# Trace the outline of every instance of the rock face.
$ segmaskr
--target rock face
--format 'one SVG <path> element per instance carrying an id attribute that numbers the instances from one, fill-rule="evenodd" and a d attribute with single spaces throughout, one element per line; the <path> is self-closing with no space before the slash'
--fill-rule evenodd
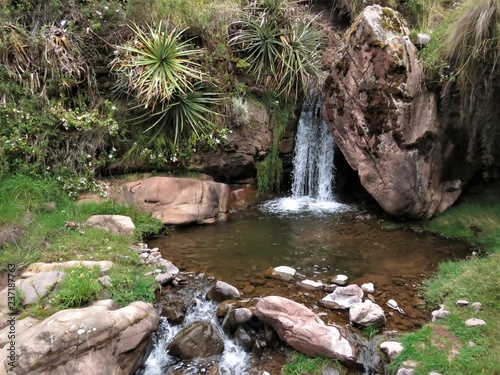
<path id="1" fill-rule="evenodd" d="M 128 183 L 123 186 L 123 195 L 125 202 L 136 204 L 147 211 L 152 212 L 153 216 L 161 220 L 165 225 L 178 225 L 195 223 L 202 224 L 226 220 L 229 208 L 229 185 L 209 181 L 184 178 L 162 177 L 153 177 L 142 180 Z"/>
<path id="2" fill-rule="evenodd" d="M 261 320 L 271 325 L 276 331 L 281 339 L 297 350 L 309 356 L 316 356 L 320 355 L 331 358 L 350 361 L 355 360 L 355 351 L 349 342 L 341 336 L 338 330 L 332 326 L 326 326 L 311 310 L 300 304 L 284 298 L 276 296 L 270 296 L 262 299 L 256 304 L 254 313 Z"/>
<path id="3" fill-rule="evenodd" d="M 70 375 L 79 373 L 94 374 L 132 374 L 145 361 L 152 347 L 151 333 L 157 329 L 160 320 L 152 305 L 142 302 L 134 302 L 126 307 L 114 311 L 110 310 L 111 304 L 101 304 L 80 309 L 62 310 L 27 330 L 16 338 L 16 348 L 17 352 L 16 367 L 11 370 L 7 367 L 4 351 L 2 351 L 0 361 L 0 374 L 4 374 L 7 369 L 9 374 L 36 374 L 40 375 L 59 374 L 65 374 Z"/>
<path id="4" fill-rule="evenodd" d="M 219 333 L 209 322 L 201 321 L 203 322 L 196 322 L 179 332 L 168 345 L 169 354 L 182 359 L 189 359 L 202 357 L 206 357 L 222 353 L 224 349 L 224 344 L 222 336 Z"/>
<path id="5" fill-rule="evenodd" d="M 342 46 L 324 86 L 325 96 L 322 111 L 330 129 L 334 134 L 336 142 L 352 168 L 358 172 L 361 183 L 387 213 L 397 216 L 405 216 L 413 218 L 429 218 L 436 212 L 441 212 L 453 203 L 461 193 L 463 185 L 472 175 L 473 171 L 457 165 L 456 147 L 447 133 L 452 132 L 438 116 L 437 98 L 435 94 L 424 90 L 422 83 L 423 71 L 418 59 L 417 50 L 408 37 L 409 31 L 403 24 L 400 14 L 390 9 L 376 5 L 367 7 L 347 32 Z"/>
<path id="6" fill-rule="evenodd" d="M 192 170 L 199 170 L 210 174 L 218 181 L 229 183 L 255 177 L 255 163 L 272 148 L 272 142 L 273 136 L 270 124 L 270 116 L 267 110 L 263 105 L 252 99 L 247 99 L 242 104 L 242 109 L 247 115 L 243 121 L 240 121 L 232 115 L 230 127 L 231 131 L 227 136 L 224 146 L 219 148 L 217 151 L 197 153 L 193 161 L 193 165 L 188 167 Z"/>

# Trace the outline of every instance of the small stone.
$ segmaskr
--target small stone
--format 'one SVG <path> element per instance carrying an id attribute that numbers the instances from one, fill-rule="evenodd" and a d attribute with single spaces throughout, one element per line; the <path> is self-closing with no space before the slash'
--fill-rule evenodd
<path id="1" fill-rule="evenodd" d="M 109 288 L 113 286 L 112 285 L 111 279 L 109 275 L 104 275 L 106 276 L 99 277 L 97 280 L 101 286 L 105 288 Z"/>
<path id="2" fill-rule="evenodd" d="M 331 280 L 333 283 L 338 285 L 343 286 L 347 284 L 348 279 L 349 278 L 345 275 L 340 274 L 335 277 L 336 278 Z"/>
<path id="3" fill-rule="evenodd" d="M 340 371 L 332 367 L 328 366 L 322 370 L 322 375 L 340 375 Z"/>
<path id="4" fill-rule="evenodd" d="M 407 368 L 412 368 L 412 369 L 417 367 L 418 366 L 418 362 L 413 360 L 409 360 L 405 361 L 401 364 Z"/>
<path id="5" fill-rule="evenodd" d="M 474 342 L 470 341 L 468 343 L 469 348 L 470 347 L 475 347 L 476 345 Z"/>
<path id="6" fill-rule="evenodd" d="M 481 310 L 482 308 L 482 303 L 480 302 L 473 302 L 471 305 L 472 309 L 476 312 Z"/>
<path id="7" fill-rule="evenodd" d="M 285 281 L 289 281 L 292 280 L 296 273 L 296 270 L 290 267 L 286 266 L 278 266 L 280 267 L 275 267 L 272 272 L 272 276 L 276 276 Z"/>
<path id="8" fill-rule="evenodd" d="M 256 289 L 255 286 L 249 284 L 247 285 L 243 288 L 243 294 L 252 294 L 255 290 Z"/>
<path id="9" fill-rule="evenodd" d="M 361 285 L 361 288 L 364 292 L 373 294 L 375 292 L 374 285 L 374 284 L 370 282 L 371 283 L 365 283 Z"/>
<path id="10" fill-rule="evenodd" d="M 404 349 L 403 345 L 399 342 L 395 341 L 385 341 L 380 344 L 380 348 L 383 352 L 387 354 L 387 355 L 390 361 L 391 360 L 396 356 L 401 353 Z"/>
<path id="11" fill-rule="evenodd" d="M 397 372 L 396 375 L 413 375 L 415 374 L 415 370 L 413 369 L 404 368 L 400 368 Z"/>
<path id="12" fill-rule="evenodd" d="M 434 322 L 438 320 L 438 319 L 442 319 L 447 317 L 450 315 L 450 311 L 444 310 L 445 309 L 441 309 L 433 311 L 432 310 L 431 316 L 432 314 L 432 321 Z"/>
<path id="13" fill-rule="evenodd" d="M 469 306 L 469 301 L 465 300 L 459 300 L 456 302 L 456 306 L 461 307 L 465 307 Z"/>
<path id="14" fill-rule="evenodd" d="M 310 280 L 304 280 L 299 283 L 299 285 L 303 288 L 309 290 L 317 291 L 323 289 L 323 283 L 321 282 Z"/>
<path id="15" fill-rule="evenodd" d="M 441 373 L 435 372 L 433 371 L 428 374 L 430 375 L 443 375 Z"/>
<path id="16" fill-rule="evenodd" d="M 471 318 L 466 321 L 465 324 L 468 327 L 473 327 L 486 325 L 486 323 L 484 320 L 475 318 Z"/>

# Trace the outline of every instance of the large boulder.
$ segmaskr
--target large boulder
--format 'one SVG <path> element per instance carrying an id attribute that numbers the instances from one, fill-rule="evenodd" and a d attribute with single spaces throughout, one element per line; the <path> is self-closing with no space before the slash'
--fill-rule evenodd
<path id="1" fill-rule="evenodd" d="M 339 330 L 332 326 L 325 325 L 311 310 L 300 304 L 282 297 L 274 296 L 270 296 L 262 299 L 256 304 L 254 313 L 261 320 L 271 325 L 283 341 L 297 350 L 309 356 L 323 356 L 345 361 L 354 361 L 356 356 L 355 350 L 347 340 L 341 336 Z"/>
<path id="2" fill-rule="evenodd" d="M 125 202 L 135 204 L 148 211 L 167 225 L 176 225 L 196 223 L 201 224 L 226 220 L 229 208 L 229 185 L 210 181 L 185 178 L 163 177 L 154 177 L 128 183 L 123 186 L 123 196 Z"/>
<path id="3" fill-rule="evenodd" d="M 458 198 L 464 185 L 474 172 L 473 168 L 459 161 L 457 140 L 453 141 L 453 132 L 439 116 L 437 94 L 425 90 L 423 83 L 423 71 L 416 48 L 409 39 L 409 32 L 398 12 L 376 5 L 367 7 L 348 30 L 324 87 L 325 97 L 322 111 L 340 149 L 353 169 L 357 171 L 362 184 L 388 214 L 416 218 L 429 218 L 436 212 L 442 212 Z"/>
<path id="4" fill-rule="evenodd" d="M 188 359 L 204 357 L 220 354 L 224 351 L 224 342 L 222 336 L 210 322 L 200 321 L 201 322 L 196 322 L 177 333 L 167 347 L 170 355 L 183 359 Z"/>
<path id="5" fill-rule="evenodd" d="M 152 305 L 138 301 L 120 309 L 110 310 L 112 304 L 102 304 L 79 309 L 62 310 L 58 312 L 16 337 L 16 355 L 15 368 L 9 368 L 5 350 L 0 353 L 0 374 L 31 374 L 35 375 L 64 374 L 71 375 L 80 373 L 93 374 L 133 374 L 146 359 L 152 347 L 151 335 L 158 327 L 159 317 Z"/>

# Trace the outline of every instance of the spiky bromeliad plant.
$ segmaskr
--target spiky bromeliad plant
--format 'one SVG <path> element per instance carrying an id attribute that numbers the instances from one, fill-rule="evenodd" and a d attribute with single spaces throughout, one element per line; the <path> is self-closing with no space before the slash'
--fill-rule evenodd
<path id="1" fill-rule="evenodd" d="M 284 0 L 262 0 L 244 10 L 241 19 L 238 23 L 242 29 L 231 39 L 231 44 L 237 46 L 247 62 L 249 72 L 255 75 L 258 83 L 282 94 L 289 94 L 293 93 L 297 96 L 301 92 L 307 92 L 309 85 L 320 75 L 319 57 L 322 40 L 321 30 L 313 24 L 315 18 L 308 21 L 298 11 L 297 3 Z"/>
<path id="2" fill-rule="evenodd" d="M 136 25 L 131 27 L 133 34 L 133 38 L 123 45 L 118 47 L 118 53 L 111 64 L 112 68 L 117 74 L 117 82 L 115 88 L 118 94 L 124 93 L 131 98 L 135 110 L 139 112 L 136 119 L 146 124 L 146 131 L 153 131 L 152 141 L 158 137 L 163 139 L 168 138 L 173 150 L 177 146 L 182 137 L 200 139 L 201 135 L 210 132 L 214 125 L 210 118 L 218 113 L 210 107 L 220 102 L 220 98 L 217 94 L 204 91 L 203 86 L 206 77 L 196 60 L 200 55 L 200 51 L 188 41 L 182 41 L 182 35 L 185 30 L 169 29 L 168 25 L 161 22 L 155 28 L 148 26 L 145 30 Z"/>

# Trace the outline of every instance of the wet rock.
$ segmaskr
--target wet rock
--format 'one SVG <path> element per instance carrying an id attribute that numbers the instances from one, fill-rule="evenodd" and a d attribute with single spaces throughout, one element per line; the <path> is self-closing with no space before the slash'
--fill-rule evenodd
<path id="1" fill-rule="evenodd" d="M 320 304 L 329 309 L 346 309 L 350 308 L 354 304 L 362 302 L 362 298 L 364 294 L 360 287 L 357 285 L 353 284 L 346 287 L 339 287 L 335 289 L 332 293 L 323 298 L 320 302 Z"/>
<path id="2" fill-rule="evenodd" d="M 309 290 L 318 291 L 323 289 L 323 283 L 321 282 L 310 280 L 302 280 L 299 284 L 299 286 L 305 289 Z"/>
<path id="3" fill-rule="evenodd" d="M 473 302 L 471 305 L 472 309 L 476 312 L 481 310 L 482 308 L 482 303 L 478 302 Z"/>
<path id="4" fill-rule="evenodd" d="M 461 307 L 468 307 L 469 305 L 469 301 L 465 300 L 459 300 L 456 302 L 456 306 Z"/>
<path id="5" fill-rule="evenodd" d="M 368 293 L 373 294 L 375 291 L 374 284 L 370 282 L 371 283 L 365 283 L 361 285 L 361 289 L 366 293 Z"/>
<path id="6" fill-rule="evenodd" d="M 251 285 L 247 284 L 249 285 L 246 285 L 243 289 L 243 294 L 252 294 L 255 290 L 256 289 L 255 286 Z"/>
<path id="7" fill-rule="evenodd" d="M 282 297 L 274 296 L 270 296 L 260 300 L 255 307 L 255 314 L 258 318 L 272 326 L 282 340 L 297 350 L 309 356 L 316 356 L 320 355 L 332 358 L 350 361 L 355 361 L 355 350 L 347 340 L 341 336 L 339 331 L 334 326 L 326 326 L 311 310 L 300 304 Z"/>
<path id="8" fill-rule="evenodd" d="M 163 287 L 168 285 L 172 283 L 175 279 L 175 276 L 169 273 L 162 273 L 155 276 L 155 280 L 160 283 Z"/>
<path id="9" fill-rule="evenodd" d="M 386 318 L 383 309 L 378 305 L 373 303 L 369 300 L 359 303 L 354 304 L 350 307 L 349 312 L 349 318 L 351 322 L 364 326 L 380 327 L 386 324 Z"/>
<path id="10" fill-rule="evenodd" d="M 231 334 L 235 332 L 240 326 L 246 323 L 250 320 L 252 316 L 252 312 L 247 308 L 238 308 L 229 311 L 227 316 L 224 320 L 223 327 L 224 331 Z"/>
<path id="11" fill-rule="evenodd" d="M 472 318 L 465 321 L 465 325 L 468 327 L 473 327 L 486 325 L 486 323 L 484 320 L 475 318 Z"/>
<path id="12" fill-rule="evenodd" d="M 123 195 L 125 202 L 135 204 L 147 211 L 167 225 L 178 225 L 195 223 L 202 224 L 226 220 L 229 209 L 229 186 L 221 183 L 185 178 L 163 177 L 154 177 L 128 183 L 123 186 Z"/>
<path id="13" fill-rule="evenodd" d="M 87 374 L 107 374 L 126 375 L 134 373 L 145 361 L 152 347 L 151 334 L 158 328 L 159 318 L 153 306 L 143 302 L 137 301 L 123 308 L 111 311 L 107 309 L 107 305 L 65 310 L 59 311 L 43 321 L 27 329 L 22 335 L 16 336 L 16 348 L 18 355 L 16 359 L 16 368 L 9 373 L 16 374 L 37 374 L 41 375 L 86 373 Z M 0 362 L 3 366 L 7 351 L 1 351 L 0 356 Z"/>
<path id="14" fill-rule="evenodd" d="M 168 344 L 167 349 L 170 355 L 183 359 L 189 359 L 203 357 L 207 357 L 213 355 L 221 354 L 224 349 L 224 344 L 223 339 L 216 329 L 208 322 L 205 321 L 201 322 L 196 322 L 177 333 L 171 342 Z"/>
<path id="15" fill-rule="evenodd" d="M 232 308 L 236 305 L 236 301 L 232 300 L 227 300 L 222 302 L 221 302 L 217 309 L 216 314 L 216 315 L 218 318 L 222 318 L 226 316 L 230 310 Z"/>
<path id="16" fill-rule="evenodd" d="M 256 200 L 256 190 L 254 186 L 248 185 L 247 186 L 231 189 L 229 197 L 229 205 L 231 210 L 239 211 L 246 209 L 254 204 Z"/>
<path id="17" fill-rule="evenodd" d="M 392 361 L 394 357 L 398 355 L 404 350 L 404 346 L 399 342 L 395 341 L 385 341 L 380 344 L 380 348 L 388 357 L 390 361 Z"/>
<path id="18" fill-rule="evenodd" d="M 239 327 L 236 331 L 235 334 L 235 338 L 239 345 L 243 347 L 244 348 L 246 352 L 251 352 L 254 346 L 255 342 L 253 338 L 251 336 L 243 327 Z"/>
<path id="19" fill-rule="evenodd" d="M 222 302 L 226 300 L 235 299 L 240 297 L 240 294 L 237 288 L 229 284 L 219 280 L 215 284 L 207 293 L 207 299 L 217 302 Z"/>
<path id="20" fill-rule="evenodd" d="M 184 321 L 187 310 L 187 306 L 185 302 L 181 300 L 173 300 L 163 305 L 161 311 L 161 315 L 167 318 L 168 321 L 172 324 L 180 324 Z"/>
<path id="21" fill-rule="evenodd" d="M 294 277 L 296 275 L 296 271 L 294 268 L 286 266 L 280 266 L 273 269 L 272 268 L 270 275 L 268 276 L 274 279 L 286 281 L 291 281 Z"/>
<path id="22" fill-rule="evenodd" d="M 258 286 L 262 286 L 266 284 L 266 280 L 263 278 L 261 279 L 254 279 L 250 280 L 250 284 L 257 287 Z"/>
<path id="23" fill-rule="evenodd" d="M 176 276 L 178 275 L 180 271 L 179 270 L 174 264 L 167 260 L 163 258 L 159 258 L 158 260 L 154 262 L 155 265 L 159 268 L 160 268 L 163 273 L 167 273 Z"/>
<path id="24" fill-rule="evenodd" d="M 87 226 L 104 229 L 117 234 L 121 234 L 130 236 L 134 234 L 135 226 L 130 217 L 121 215 L 94 215 L 89 217 L 85 223 Z"/>
<path id="25" fill-rule="evenodd" d="M 348 280 L 348 277 L 345 275 L 340 275 L 342 274 L 338 275 L 330 281 L 333 283 L 337 285 L 343 286 L 347 284 Z"/>

